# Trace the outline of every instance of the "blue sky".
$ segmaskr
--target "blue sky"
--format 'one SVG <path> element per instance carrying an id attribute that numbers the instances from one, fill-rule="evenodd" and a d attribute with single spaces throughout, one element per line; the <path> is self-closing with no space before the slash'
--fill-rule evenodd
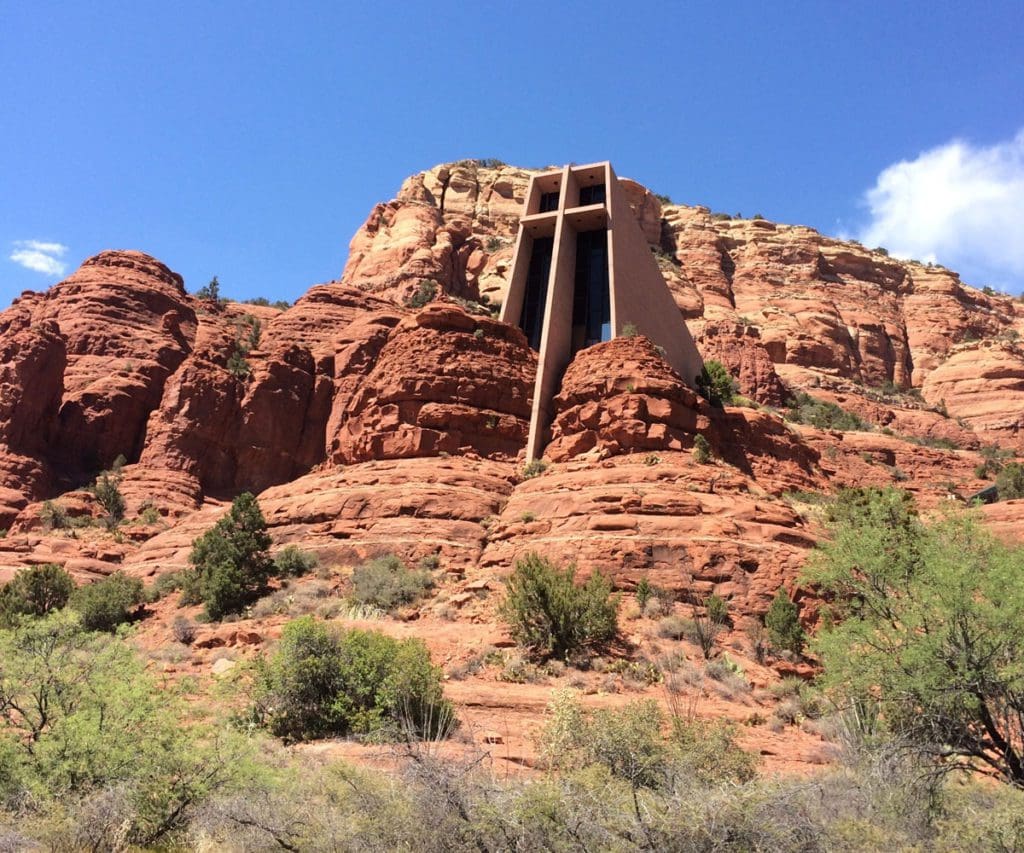
<path id="1" fill-rule="evenodd" d="M 789 2 L 503 3 L 55 3 L 0 1 L 0 305 L 26 289 L 41 290 L 104 248 L 136 248 L 151 253 L 184 275 L 193 291 L 217 274 L 228 296 L 295 299 L 311 285 L 341 275 L 350 239 L 376 201 L 392 198 L 405 176 L 441 162 L 467 157 L 494 157 L 523 166 L 610 158 L 618 171 L 682 202 L 813 226 L 827 233 L 860 236 L 901 253 L 948 264 L 973 283 L 1024 291 L 1024 3 L 1016 2 L 838 3 Z"/>

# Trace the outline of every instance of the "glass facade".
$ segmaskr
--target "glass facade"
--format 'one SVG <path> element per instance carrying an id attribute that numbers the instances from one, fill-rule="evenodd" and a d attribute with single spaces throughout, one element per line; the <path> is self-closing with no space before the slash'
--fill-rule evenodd
<path id="1" fill-rule="evenodd" d="M 527 276 L 520 326 L 526 335 L 531 349 L 539 350 L 544 317 L 553 248 L 553 237 L 534 238 Z"/>
<path id="2" fill-rule="evenodd" d="M 577 233 L 572 326 L 572 353 L 599 342 L 611 340 L 608 256 L 608 233 L 606 229 Z"/>

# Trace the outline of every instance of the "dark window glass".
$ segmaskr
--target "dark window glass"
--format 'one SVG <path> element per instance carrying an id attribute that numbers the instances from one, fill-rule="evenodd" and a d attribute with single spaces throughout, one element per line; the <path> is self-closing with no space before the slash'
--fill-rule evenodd
<path id="1" fill-rule="evenodd" d="M 534 239 L 527 277 L 524 299 L 520 322 L 520 326 L 525 333 L 531 347 L 535 350 L 539 350 L 553 249 L 553 237 Z"/>
<path id="2" fill-rule="evenodd" d="M 541 195 L 539 210 L 542 213 L 557 210 L 559 201 L 559 194 L 558 190 L 553 192 L 548 192 Z"/>
<path id="3" fill-rule="evenodd" d="M 610 340 L 610 301 L 607 250 L 607 230 L 601 230 L 578 233 L 577 238 L 573 309 L 572 348 L 574 352 L 602 341 Z"/>
<path id="4" fill-rule="evenodd" d="M 584 206 L 601 203 L 605 202 L 606 196 L 604 183 L 580 188 L 580 193 L 579 206 Z"/>

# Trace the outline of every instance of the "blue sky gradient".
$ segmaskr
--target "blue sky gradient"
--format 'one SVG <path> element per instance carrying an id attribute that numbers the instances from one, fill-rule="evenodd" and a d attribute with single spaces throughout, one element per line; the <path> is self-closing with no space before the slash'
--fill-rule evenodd
<path id="1" fill-rule="evenodd" d="M 1016 176 L 1024 180 L 1024 134 L 1013 144 L 1024 124 L 1024 4 L 1017 2 L 927 3 L 694 2 L 273 4 L 269 3 L 53 3 L 20 1 L 0 3 L 0 305 L 27 288 L 41 290 L 60 277 L 27 269 L 9 259 L 19 240 L 65 244 L 67 270 L 105 248 L 137 248 L 154 255 L 182 274 L 193 291 L 217 274 L 227 296 L 294 300 L 311 285 L 341 275 L 351 237 L 376 201 L 391 199 L 406 176 L 446 160 L 492 156 L 523 167 L 611 159 L 617 171 L 681 202 L 816 227 L 826 233 L 901 235 L 898 224 L 876 232 L 866 196 L 885 169 L 961 139 L 984 163 L 991 146 L 1001 146 L 996 225 L 1024 241 L 1024 192 L 1017 201 Z M 948 238 L 933 252 L 936 260 L 958 268 L 971 281 L 1024 291 L 1024 260 L 1002 263 L 998 246 L 949 248 Z M 924 255 L 935 238 L 918 234 L 906 244 Z"/>

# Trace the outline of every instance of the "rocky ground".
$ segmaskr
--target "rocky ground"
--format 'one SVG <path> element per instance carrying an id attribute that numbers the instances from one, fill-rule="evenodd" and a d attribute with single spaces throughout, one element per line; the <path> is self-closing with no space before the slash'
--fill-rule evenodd
<path id="1" fill-rule="evenodd" d="M 25 293 L 0 317 L 0 582 L 25 565 L 60 562 L 83 583 L 120 569 L 151 582 L 186 565 L 190 545 L 244 489 L 257 493 L 277 548 L 294 543 L 319 555 L 319 573 L 273 594 L 236 623 L 202 626 L 189 647 L 173 640 L 170 625 L 181 612 L 169 598 L 149 607 L 136 636 L 157 668 L 210 681 L 271 643 L 288 617 L 307 611 L 347 620 L 343 597 L 352 566 L 387 551 L 411 562 L 437 556 L 437 586 L 423 605 L 372 624 L 394 634 L 423 636 L 449 675 L 448 692 L 464 709 L 464 736 L 484 742 L 509 769 L 531 765 L 532 737 L 552 688 L 572 684 L 600 704 L 649 695 L 743 723 L 743 739 L 777 769 L 814 766 L 830 758 L 812 720 L 778 726 L 780 677 L 807 673 L 805 665 L 779 659 L 764 667 L 753 658 L 751 633 L 780 585 L 793 592 L 812 624 L 815 602 L 796 580 L 820 532 L 818 500 L 842 486 L 897 484 L 913 492 L 924 509 L 968 497 L 992 482 L 976 476 L 985 447 L 1024 456 L 1024 302 L 963 284 L 955 273 L 823 236 L 809 228 L 736 218 L 662 201 L 634 182 L 624 182 L 645 233 L 703 355 L 723 362 L 738 379 L 743 405 L 714 408 L 691 391 L 643 338 L 621 339 L 581 352 L 565 375 L 543 474 L 525 479 L 521 471 L 536 359 L 518 330 L 493 321 L 483 306 L 502 302 L 528 171 L 466 162 L 438 167 L 406 180 L 396 199 L 376 207 L 354 239 L 340 280 L 314 287 L 288 310 L 195 298 L 168 266 L 138 251 L 103 251 L 46 293 Z M 609 573 L 624 596 L 624 646 L 587 671 L 537 671 L 518 661 L 496 614 L 504 575 L 528 551 Z M 748 685 L 709 676 L 696 646 L 658 635 L 669 611 L 683 617 L 710 591 L 728 599 L 733 625 L 719 645 L 744 671 Z M 87 486 L 120 455 L 128 521 L 116 532 L 86 523 L 102 514 Z M 783 420 L 784 404 L 802 391 L 862 418 L 860 430 L 820 429 Z M 1024 501 L 1008 501 L 983 509 L 998 535 L 1023 539 Z M 658 613 L 640 614 L 633 593 L 643 577 L 675 601 Z M 78 522 L 64 531 L 43 525 L 44 501 L 54 501 Z M 437 284 L 436 302 L 414 310 L 407 303 L 427 279 Z M 708 440 L 716 458 L 697 465 L 691 450 L 698 433 Z M 666 674 L 657 684 L 645 674 L 652 663 Z"/>

